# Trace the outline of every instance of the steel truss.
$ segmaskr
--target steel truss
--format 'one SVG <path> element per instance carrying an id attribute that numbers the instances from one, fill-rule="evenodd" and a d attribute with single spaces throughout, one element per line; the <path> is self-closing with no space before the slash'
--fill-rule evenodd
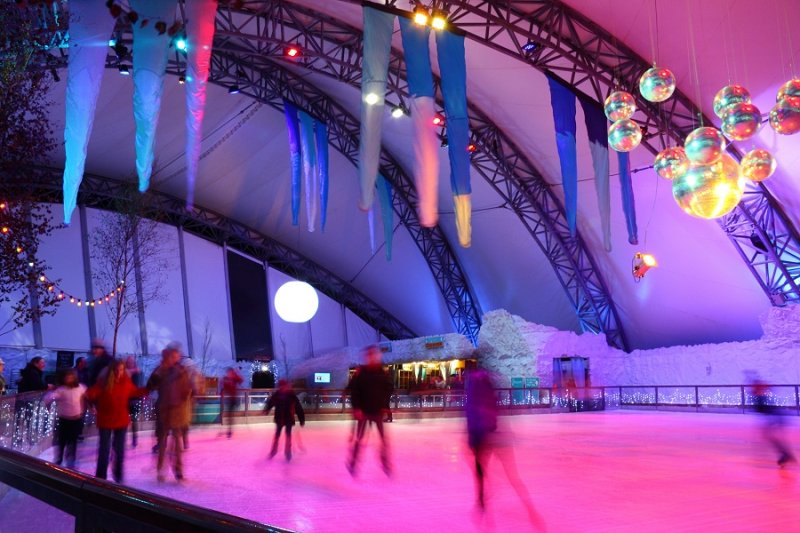
<path id="1" fill-rule="evenodd" d="M 412 330 L 350 284 L 296 251 L 255 230 L 211 210 L 195 205 L 191 211 L 186 210 L 185 201 L 151 189 L 145 195 L 144 216 L 165 223 L 181 227 L 186 231 L 218 244 L 224 244 L 267 263 L 272 267 L 292 277 L 306 281 L 325 294 L 346 306 L 368 324 L 390 339 L 403 339 L 417 336 Z M 1 188 L 6 194 L 17 194 L 42 202 L 61 203 L 63 199 L 62 181 L 63 169 L 38 167 L 12 176 L 3 176 Z M 80 188 L 78 204 L 108 210 L 117 210 L 122 203 L 130 201 L 132 187 L 130 183 L 85 173 Z"/>
<path id="2" fill-rule="evenodd" d="M 541 174 L 511 139 L 472 103 L 468 107 L 473 141 L 478 148 L 472 158 L 472 166 L 496 191 L 516 214 L 547 257 L 575 310 L 582 330 L 605 334 L 609 344 L 627 350 L 627 342 L 610 294 L 588 249 L 581 237 L 571 238 L 561 204 Z M 283 47 L 295 44 L 303 50 L 303 57 L 294 62 L 298 67 L 320 73 L 356 87 L 360 87 L 362 44 L 362 31 L 339 20 L 289 2 L 279 0 L 264 3 L 258 10 L 235 10 L 227 6 L 219 6 L 214 52 L 221 56 L 229 54 L 241 58 L 249 64 L 268 67 L 284 60 Z M 390 61 L 387 90 L 389 97 L 402 104 L 408 97 L 404 60 L 400 53 L 393 49 Z M 260 84 L 260 80 L 244 80 L 231 77 L 229 82 Z M 441 102 L 441 94 L 437 87 L 437 94 Z"/>
<path id="3" fill-rule="evenodd" d="M 601 103 L 614 88 L 622 88 L 636 94 L 639 76 L 652 65 L 591 20 L 558 0 L 444 0 L 437 3 L 449 6 L 449 22 L 466 33 L 467 37 L 492 49 L 525 62 L 566 82 L 575 90 Z M 737 208 L 718 222 L 762 288 L 774 305 L 782 305 L 788 301 L 800 302 L 800 235 L 777 201 L 763 183 L 748 183 L 743 200 Z M 670 144 L 682 144 L 686 136 L 701 123 L 710 124 L 714 123 L 684 94 L 677 90 L 667 102 L 654 104 L 638 98 L 636 119 L 641 125 L 644 133 L 642 143 L 654 154 Z M 742 155 L 732 146 L 729 150 L 739 160 Z M 523 48 L 528 42 L 536 45 L 532 52 Z M 397 0 L 387 0 L 385 4 L 394 5 Z M 361 4 L 361 0 L 341 0 Z"/>

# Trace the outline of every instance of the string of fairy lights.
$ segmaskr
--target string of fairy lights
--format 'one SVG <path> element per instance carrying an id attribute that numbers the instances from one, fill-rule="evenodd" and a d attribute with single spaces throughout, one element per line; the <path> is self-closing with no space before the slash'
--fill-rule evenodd
<path id="1" fill-rule="evenodd" d="M 56 299 L 79 307 L 93 308 L 101 305 L 110 303 L 113 298 L 121 296 L 125 288 L 125 281 L 121 280 L 115 288 L 102 296 L 97 298 L 78 297 L 71 293 L 64 290 L 55 282 L 49 279 L 45 274 L 41 273 L 38 277 L 38 282 L 42 284 L 43 290 L 56 294 Z M 0 201 L 0 235 L 4 238 L 9 238 L 13 237 L 13 232 L 4 215 L 9 212 L 10 206 L 8 202 L 4 201 Z M 19 256 L 25 252 L 24 248 L 18 244 L 12 246 L 13 249 Z M 32 269 L 36 267 L 35 262 L 29 260 L 28 267 Z"/>

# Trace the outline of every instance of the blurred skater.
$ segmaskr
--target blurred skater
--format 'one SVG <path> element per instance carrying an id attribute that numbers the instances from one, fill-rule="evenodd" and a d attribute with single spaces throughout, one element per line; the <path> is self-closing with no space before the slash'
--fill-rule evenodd
<path id="1" fill-rule="evenodd" d="M 238 403 L 238 395 L 239 389 L 244 380 L 234 367 L 228 367 L 222 381 L 221 395 L 221 399 L 223 411 L 223 423 L 227 422 L 228 427 L 227 432 L 227 437 L 232 438 L 232 432 L 234 413 Z"/>
<path id="2" fill-rule="evenodd" d="M 97 425 L 99 432 L 98 458 L 97 462 L 96 477 L 106 479 L 110 452 L 113 446 L 114 456 L 113 479 L 121 484 L 123 480 L 123 469 L 126 431 L 130 422 L 130 417 L 128 406 L 131 399 L 147 395 L 147 389 L 136 387 L 131 381 L 125 369 L 124 361 L 114 359 L 109 366 L 100 373 L 95 384 L 87 392 L 87 398 L 91 401 L 95 402 L 97 414 Z"/>
<path id="3" fill-rule="evenodd" d="M 173 346 L 169 346 L 162 351 L 162 362 L 153 372 L 147 382 L 147 389 L 158 391 L 158 398 L 156 402 L 156 434 L 158 439 L 157 448 L 158 455 L 157 468 L 157 478 L 159 482 L 164 481 L 163 467 L 170 440 L 172 444 L 172 467 L 175 478 L 180 481 L 184 478 L 182 456 L 184 444 L 184 432 L 190 423 L 191 415 L 191 404 L 192 384 L 188 371 L 180 362 L 180 351 Z"/>
<path id="4" fill-rule="evenodd" d="M 295 424 L 295 414 L 303 427 L 305 423 L 305 416 L 304 411 L 300 402 L 287 380 L 281 379 L 278 383 L 278 390 L 271 395 L 267 403 L 265 410 L 266 415 L 274 406 L 275 410 L 274 420 L 276 425 L 276 429 L 271 450 L 269 457 L 271 459 L 277 454 L 279 443 L 279 438 L 282 430 L 285 430 L 285 446 L 284 450 L 286 461 L 290 461 L 292 457 L 292 429 Z"/>
<path id="5" fill-rule="evenodd" d="M 66 466 L 74 469 L 76 462 L 76 453 L 78 437 L 82 428 L 82 420 L 85 409 L 87 387 L 79 381 L 78 372 L 73 368 L 66 370 L 63 376 L 63 384 L 46 395 L 45 402 L 48 406 L 55 400 L 58 417 L 57 426 L 57 445 L 54 463 L 61 465 L 66 451 Z"/>
<path id="6" fill-rule="evenodd" d="M 763 416 L 763 421 L 762 434 L 764 438 L 773 448 L 776 452 L 778 456 L 777 464 L 782 468 L 789 462 L 796 462 L 796 458 L 792 453 L 789 447 L 784 431 L 785 422 L 782 415 L 775 406 L 770 403 L 769 396 L 769 388 L 766 383 L 755 377 L 752 386 L 752 392 L 754 399 L 755 410 Z"/>
<path id="7" fill-rule="evenodd" d="M 142 400 L 138 397 L 130 401 L 128 406 L 131 419 L 131 425 L 132 447 L 137 447 L 138 420 L 140 415 Z M 142 371 L 138 368 L 135 356 L 128 356 L 125 361 L 125 368 L 133 384 L 138 388 L 142 387 Z"/>
<path id="8" fill-rule="evenodd" d="M 348 387 L 350 393 L 354 417 L 356 421 L 356 434 L 353 440 L 350 457 L 347 463 L 347 468 L 351 475 L 355 475 L 358 458 L 368 424 L 375 425 L 381 440 L 381 459 L 383 470 L 387 475 L 391 475 L 391 466 L 388 442 L 383 423 L 384 410 L 392 393 L 393 387 L 389 374 L 382 367 L 382 352 L 376 344 L 365 349 L 365 364 L 358 368 L 352 378 Z"/>
<path id="9" fill-rule="evenodd" d="M 469 449 L 473 452 L 478 505 L 481 511 L 486 510 L 486 492 L 485 487 L 489 460 L 493 456 L 500 460 L 508 479 L 526 510 L 532 525 L 537 529 L 544 530 L 543 520 L 534 507 L 529 494 L 517 470 L 513 446 L 509 434 L 498 430 L 497 401 L 495 390 L 489 373 L 482 369 L 468 371 L 465 384 L 467 429 Z"/>

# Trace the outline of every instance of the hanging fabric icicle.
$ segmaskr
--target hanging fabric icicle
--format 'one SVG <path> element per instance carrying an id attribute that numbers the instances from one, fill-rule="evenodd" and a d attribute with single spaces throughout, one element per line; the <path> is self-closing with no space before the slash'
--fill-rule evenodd
<path id="1" fill-rule="evenodd" d="M 622 198 L 623 209 L 625 216 L 628 235 L 628 242 L 634 245 L 638 244 L 638 231 L 636 217 L 634 195 L 632 185 L 630 162 L 630 157 L 628 152 L 618 152 L 619 174 Z"/>
<path id="2" fill-rule="evenodd" d="M 326 224 L 329 183 L 328 152 L 328 132 L 326 124 L 318 121 L 315 122 L 315 140 L 317 159 L 317 164 L 319 195 L 320 217 L 321 231 L 324 232 Z"/>
<path id="3" fill-rule="evenodd" d="M 610 223 L 610 197 L 607 120 L 602 108 L 587 98 L 580 98 L 585 120 L 592 159 L 595 178 L 595 186 L 600 217 L 604 246 L 609 253 L 612 249 Z"/>
<path id="4" fill-rule="evenodd" d="M 419 204 L 418 208 L 420 224 L 425 227 L 434 227 L 438 221 L 438 142 L 433 124 L 435 114 L 433 77 L 431 71 L 429 44 L 430 29 L 413 23 L 410 19 L 401 16 L 399 20 L 406 64 L 409 89 L 411 95 L 410 108 L 414 129 L 413 145 L 415 154 L 414 173 Z"/>
<path id="5" fill-rule="evenodd" d="M 367 7 L 363 7 L 364 32 L 363 37 L 361 100 L 361 119 L 359 153 L 359 176 L 361 191 L 359 202 L 359 208 L 364 211 L 370 210 L 374 200 L 375 184 L 378 173 L 384 105 L 393 26 L 395 15 Z"/>
<path id="6" fill-rule="evenodd" d="M 314 129 L 314 119 L 302 110 L 298 112 L 300 127 L 301 155 L 302 154 L 307 224 L 307 228 L 309 232 L 313 232 L 315 228 L 316 215 L 318 207 L 318 174 L 317 170 L 316 145 Z"/>
<path id="7" fill-rule="evenodd" d="M 554 78 L 548 76 L 552 110 L 555 126 L 556 139 L 561 169 L 565 211 L 571 237 L 575 237 L 577 233 L 577 160 L 576 137 L 576 98 L 570 89 Z"/>
<path id="8" fill-rule="evenodd" d="M 369 229 L 370 249 L 372 254 L 374 254 L 376 246 L 375 242 L 374 219 L 374 204 L 368 211 L 368 223 Z"/>
<path id="9" fill-rule="evenodd" d="M 210 60 L 214 37 L 217 0 L 186 0 L 185 5 L 187 48 L 186 82 L 185 86 L 187 110 L 186 124 L 187 128 L 186 156 L 187 190 L 187 209 L 192 209 L 194 202 L 194 189 L 197 176 L 202 136 L 202 125 L 205 107 L 207 84 L 210 68 Z"/>
<path id="10" fill-rule="evenodd" d="M 385 247 L 385 255 L 387 261 L 391 261 L 392 255 L 392 245 L 394 229 L 393 211 L 392 204 L 392 186 L 384 177 L 379 175 L 377 181 L 377 186 L 378 196 L 384 233 Z"/>
<path id="11" fill-rule="evenodd" d="M 66 155 L 63 178 L 63 193 L 64 223 L 69 224 L 77 202 L 77 197 L 85 166 L 87 145 L 93 124 L 97 100 L 105 67 L 108 43 L 115 21 L 113 17 L 94 0 L 71 0 L 69 5 L 70 17 L 69 29 L 70 41 L 66 87 L 66 114 L 64 134 Z"/>
<path id="12" fill-rule="evenodd" d="M 149 186 L 153 162 L 155 137 L 160 111 L 170 38 L 167 33 L 160 34 L 155 28 L 155 23 L 160 21 L 165 23 L 174 17 L 177 3 L 175 0 L 131 0 L 131 7 L 139 16 L 139 20 L 147 20 L 151 22 L 145 25 L 133 23 L 133 79 L 134 83 L 133 106 L 136 129 L 136 163 L 140 192 L 145 192 Z"/>
<path id="13" fill-rule="evenodd" d="M 471 197 L 469 141 L 469 123 L 467 111 L 466 72 L 464 37 L 447 31 L 437 31 L 436 36 L 437 54 L 441 75 L 441 88 L 444 100 L 450 169 L 450 179 L 456 216 L 456 223 L 460 245 L 465 248 L 471 246 Z"/>
<path id="14" fill-rule="evenodd" d="M 297 107 L 288 101 L 283 100 L 285 118 L 289 139 L 291 174 L 291 201 L 292 225 L 296 227 L 299 223 L 300 200 L 301 192 L 301 164 L 300 141 L 300 133 L 298 113 Z"/>

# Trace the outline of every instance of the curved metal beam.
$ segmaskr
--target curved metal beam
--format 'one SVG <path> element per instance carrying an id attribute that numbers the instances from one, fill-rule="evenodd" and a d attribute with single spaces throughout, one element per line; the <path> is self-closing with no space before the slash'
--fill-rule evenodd
<path id="1" fill-rule="evenodd" d="M 578 91 L 600 103 L 614 87 L 621 87 L 633 92 L 637 90 L 639 76 L 651 65 L 631 49 L 593 21 L 558 0 L 446 0 L 450 9 L 449 20 L 472 40 L 557 77 Z M 782 305 L 787 301 L 800 301 L 800 235 L 778 202 L 763 183 L 748 183 L 743 200 L 736 209 L 718 221 L 755 278 L 774 305 Z M 655 105 L 640 98 L 636 117 L 646 132 L 641 143 L 654 154 L 667 146 L 669 139 L 681 144 L 700 121 L 706 124 L 714 123 L 683 92 L 677 90 L 667 102 Z M 531 54 L 522 48 L 530 41 L 538 45 Z M 728 149 L 737 159 L 742 156 L 733 146 Z M 361 0 L 340 0 L 361 5 Z M 394 5 L 396 0 L 387 0 L 386 4 Z"/>
<path id="2" fill-rule="evenodd" d="M 561 204 L 541 174 L 515 143 L 476 106 L 471 102 L 468 109 L 473 141 L 478 148 L 472 159 L 472 166 L 495 190 L 515 213 L 548 258 L 577 315 L 582 330 L 605 334 L 610 345 L 627 349 L 627 341 L 610 294 L 590 252 L 580 236 L 571 238 Z M 303 49 L 304 56 L 295 64 L 354 86 L 359 86 L 361 73 L 362 31 L 337 19 L 289 2 L 275 0 L 253 10 L 235 10 L 226 5 L 219 8 L 214 49 L 219 53 L 231 53 L 255 65 L 270 65 L 283 56 L 283 47 L 294 43 Z M 387 91 L 401 102 L 408 98 L 404 61 L 399 51 L 393 50 L 390 62 Z"/>
<path id="3" fill-rule="evenodd" d="M 226 243 L 230 247 L 266 262 L 272 267 L 294 278 L 306 281 L 325 294 L 346 306 L 368 324 L 392 340 L 415 337 L 415 333 L 404 324 L 348 283 L 296 251 L 253 229 L 211 210 L 195 205 L 191 211 L 186 210 L 185 201 L 151 189 L 145 195 L 144 216 L 181 227 L 186 231 L 218 244 Z M 63 169 L 37 167 L 34 172 L 18 172 L 15 176 L 2 176 L 2 190 L 11 194 L 19 193 L 42 202 L 60 203 L 63 198 L 62 182 Z M 84 174 L 79 193 L 79 204 L 100 209 L 113 210 L 130 198 L 131 183 L 89 174 Z"/>

